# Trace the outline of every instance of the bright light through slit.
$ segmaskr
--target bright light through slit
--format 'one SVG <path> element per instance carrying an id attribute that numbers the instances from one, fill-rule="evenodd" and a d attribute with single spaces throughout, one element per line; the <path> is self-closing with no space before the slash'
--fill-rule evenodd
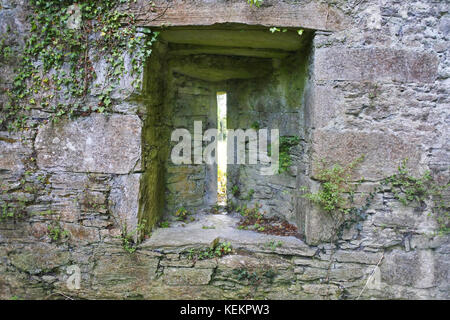
<path id="1" fill-rule="evenodd" d="M 217 196 L 218 204 L 222 206 L 226 206 L 226 198 L 227 200 L 226 192 L 227 176 L 226 178 L 227 168 L 227 139 L 226 135 L 227 127 L 227 120 L 226 116 L 227 112 L 227 99 L 226 92 L 218 92 L 217 95 L 218 117 L 218 131 L 217 154 L 217 175 L 218 179 L 217 192 Z"/>

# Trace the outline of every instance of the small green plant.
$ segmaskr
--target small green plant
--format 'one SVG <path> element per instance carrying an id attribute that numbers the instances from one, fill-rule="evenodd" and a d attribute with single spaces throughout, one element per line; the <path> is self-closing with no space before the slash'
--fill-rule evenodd
<path id="1" fill-rule="evenodd" d="M 281 173 L 286 172 L 291 165 L 292 165 L 291 150 L 293 147 L 299 144 L 300 140 L 298 136 L 282 136 L 284 137 L 280 137 L 279 154 L 279 173 Z"/>
<path id="2" fill-rule="evenodd" d="M 216 257 L 220 257 L 229 254 L 232 252 L 232 247 L 230 242 L 222 242 L 224 243 L 220 243 L 214 248 Z"/>
<path id="3" fill-rule="evenodd" d="M 242 281 L 242 280 L 246 280 L 252 283 L 254 283 L 260 280 L 260 278 L 256 272 L 257 271 L 250 271 L 244 268 L 240 268 L 236 269 L 233 269 L 233 274 L 236 275 L 237 280 Z"/>
<path id="4" fill-rule="evenodd" d="M 247 1 L 250 5 L 251 6 L 255 5 L 256 7 L 260 7 L 262 5 L 263 1 L 264 0 L 247 0 Z"/>
<path id="5" fill-rule="evenodd" d="M 240 191 L 239 186 L 235 185 L 234 185 L 231 190 L 231 192 L 234 197 L 238 197 L 240 195 Z"/>
<path id="6" fill-rule="evenodd" d="M 251 128 L 255 130 L 259 130 L 260 128 L 260 124 L 256 121 L 255 121 L 251 124 Z"/>
<path id="7" fill-rule="evenodd" d="M 279 28 L 275 27 L 272 27 L 268 30 L 272 33 L 279 32 L 281 31 Z"/>
<path id="8" fill-rule="evenodd" d="M 230 242 L 218 242 L 214 241 L 213 245 L 207 248 L 195 249 L 189 249 L 186 255 L 189 260 L 202 260 L 220 257 L 227 255 L 232 253 L 232 247 Z"/>
<path id="9" fill-rule="evenodd" d="M 238 281 L 246 281 L 256 289 L 261 283 L 265 278 L 271 284 L 277 273 L 272 269 L 252 270 L 244 268 L 237 268 L 232 270 L 232 272 L 236 277 Z"/>
<path id="10" fill-rule="evenodd" d="M 170 226 L 170 222 L 168 220 L 164 220 L 160 222 L 159 226 L 162 228 L 169 228 Z"/>
<path id="11" fill-rule="evenodd" d="M 257 231 L 261 232 L 265 231 L 265 227 L 263 226 L 258 225 L 260 224 L 255 224 L 254 227 Z"/>
<path id="12" fill-rule="evenodd" d="M 18 198 L 16 203 L 10 202 L 2 202 L 0 206 L 0 221 L 7 220 L 5 219 L 12 220 L 16 220 L 24 218 L 27 213 L 26 209 L 27 207 L 27 200 L 23 198 Z M 13 199 L 8 199 L 11 200 Z"/>
<path id="13" fill-rule="evenodd" d="M 450 184 L 443 185 L 439 185 L 434 182 L 429 171 L 425 171 L 425 173 L 419 177 L 415 177 L 410 174 L 407 168 L 407 159 L 404 159 L 398 167 L 397 173 L 384 179 L 383 183 L 381 184 L 389 186 L 396 200 L 400 201 L 405 206 L 416 206 L 420 207 L 424 205 L 426 200 L 431 200 L 432 204 L 432 212 L 435 216 L 439 226 L 439 232 L 442 234 L 446 234 L 450 232 L 450 225 L 449 227 L 450 218 L 449 205 L 443 199 L 442 192 L 449 187 Z"/>
<path id="14" fill-rule="evenodd" d="M 5 203 L 2 204 L 1 209 L 0 221 L 4 220 L 8 218 L 14 218 L 16 212 L 14 207 L 10 204 L 5 202 Z"/>
<path id="15" fill-rule="evenodd" d="M 349 226 L 353 223 L 357 223 L 357 229 L 361 230 L 360 222 L 367 217 L 366 211 L 369 207 L 376 193 L 382 190 L 381 186 L 376 187 L 366 198 L 365 203 L 362 207 L 357 207 L 353 206 L 353 202 L 354 194 L 363 179 L 361 179 L 356 183 L 351 184 L 350 178 L 353 170 L 359 163 L 363 161 L 364 157 L 362 156 L 346 166 L 335 165 L 330 168 L 326 168 L 322 160 L 322 167 L 318 174 L 318 178 L 321 182 L 320 190 L 316 193 L 307 193 L 302 196 L 321 206 L 326 211 L 330 213 L 340 213 L 342 223 L 337 230 L 337 234 L 341 234 L 344 228 Z M 429 170 L 419 177 L 415 177 L 410 174 L 407 169 L 407 158 L 398 167 L 398 172 L 384 179 L 381 184 L 389 187 L 389 190 L 393 193 L 394 198 L 406 206 L 410 206 L 425 207 L 427 199 L 432 203 L 431 212 L 435 217 L 439 227 L 439 234 L 448 234 L 450 230 L 449 222 L 450 220 L 449 205 L 445 202 L 442 194 L 444 190 L 448 189 L 449 183 L 442 185 L 434 183 Z M 307 191 L 303 187 L 301 191 Z M 344 220 L 342 217 L 348 215 Z"/>
<path id="16" fill-rule="evenodd" d="M 281 241 L 275 241 L 273 240 L 268 242 L 263 245 L 267 248 L 269 248 L 273 251 L 277 250 L 276 249 L 276 248 L 281 247 L 283 246 L 283 242 Z"/>
<path id="17" fill-rule="evenodd" d="M 214 214 L 219 214 L 220 212 L 221 206 L 217 203 L 215 203 L 211 208 L 211 213 Z"/>
<path id="18" fill-rule="evenodd" d="M 227 212 L 234 212 L 237 208 L 237 206 L 233 201 L 227 200 L 226 208 L 225 208 Z"/>
<path id="19" fill-rule="evenodd" d="M 1 38 L 0 41 L 0 61 L 6 61 L 13 56 L 13 51 L 11 47 L 6 44 L 6 40 L 3 38 Z"/>
<path id="20" fill-rule="evenodd" d="M 263 214 L 258 210 L 263 206 L 258 203 L 257 202 L 253 208 L 248 208 L 246 204 L 242 205 L 244 206 L 239 207 L 237 211 L 244 217 L 247 217 L 257 219 L 261 219 L 263 218 Z"/>
<path id="21" fill-rule="evenodd" d="M 55 242 L 69 237 L 69 234 L 67 230 L 62 229 L 58 222 L 48 226 L 48 234 L 51 240 Z"/>
<path id="22" fill-rule="evenodd" d="M 416 178 L 410 175 L 407 168 L 407 160 L 403 160 L 401 164 L 399 165 L 397 173 L 387 178 L 382 183 L 390 186 L 395 198 L 405 206 L 411 203 L 415 203 L 420 206 L 427 198 L 433 195 L 436 189 L 432 184 L 432 178 L 429 171 L 427 171 L 420 177 Z"/>
<path id="23" fill-rule="evenodd" d="M 176 220 L 186 222 L 191 214 L 188 210 L 183 207 L 182 207 L 178 209 L 177 210 L 174 215 L 176 218 Z M 193 221 L 193 219 L 195 218 L 191 217 L 191 221 Z"/>
<path id="24" fill-rule="evenodd" d="M 126 223 L 123 224 L 121 235 L 119 238 L 122 240 L 122 245 L 125 250 L 129 253 L 134 253 L 137 249 L 137 247 L 140 243 L 141 234 L 140 233 L 145 229 L 145 225 L 146 221 L 144 220 L 136 226 L 135 230 L 129 232 Z"/>
<path id="25" fill-rule="evenodd" d="M 330 213 L 337 212 L 344 214 L 350 213 L 353 201 L 353 195 L 357 188 L 358 184 L 351 184 L 351 176 L 354 168 L 363 161 L 364 156 L 361 156 L 348 165 L 344 167 L 340 165 L 336 164 L 329 169 L 322 160 L 322 167 L 319 171 L 317 176 L 319 181 L 321 181 L 320 190 L 316 193 L 307 193 L 302 196 L 310 200 L 314 203 L 322 207 L 326 211 Z M 304 187 L 301 191 L 306 191 Z"/>
<path id="26" fill-rule="evenodd" d="M 247 196 L 243 199 L 248 201 L 252 200 L 253 196 L 255 192 L 254 189 L 250 189 L 247 195 Z"/>
<path id="27" fill-rule="evenodd" d="M 285 28 L 281 29 L 276 27 L 272 27 L 268 30 L 272 33 L 279 32 L 283 32 L 283 33 L 288 31 L 289 30 Z"/>

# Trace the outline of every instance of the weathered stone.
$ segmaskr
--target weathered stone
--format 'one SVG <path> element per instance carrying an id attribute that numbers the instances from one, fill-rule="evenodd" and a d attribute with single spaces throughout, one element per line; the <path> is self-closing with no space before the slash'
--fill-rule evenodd
<path id="1" fill-rule="evenodd" d="M 9 134 L 5 132 L 0 132 L 0 170 L 8 170 L 16 172 L 20 172 L 24 170 L 24 162 L 31 153 L 31 151 L 23 145 L 18 135 Z"/>
<path id="2" fill-rule="evenodd" d="M 398 201 L 393 201 L 390 205 L 390 210 L 381 212 L 374 216 L 373 223 L 378 226 L 415 229 L 422 232 L 431 232 L 437 228 L 436 222 L 435 218 L 427 215 L 418 214 L 417 209 L 411 206 L 406 206 Z"/>
<path id="3" fill-rule="evenodd" d="M 377 180 L 395 172 L 402 158 L 409 157 L 409 169 L 415 177 L 429 169 L 436 183 L 447 185 L 449 172 L 448 114 L 450 74 L 448 4 L 444 1 L 395 1 L 379 3 L 311 0 L 285 1 L 266 0 L 257 8 L 242 0 L 156 0 L 154 10 L 147 1 L 130 2 L 131 12 L 135 12 L 140 26 L 163 27 L 144 72 L 132 72 L 132 59 L 140 50 L 123 54 L 125 70 L 113 92 L 109 116 L 97 114 L 46 125 L 55 110 L 39 105 L 43 92 L 33 94 L 37 104 L 27 111 L 26 129 L 16 134 L 0 132 L 0 298 L 61 298 L 60 292 L 75 298 L 96 299 L 353 299 L 358 297 L 383 253 L 384 257 L 360 299 L 449 299 L 449 236 L 435 235 L 438 227 L 434 213 L 428 216 L 430 204 L 422 207 L 402 206 L 386 187 L 373 198 L 365 220 L 352 226 L 338 239 L 333 239 L 335 218 L 300 196 L 299 187 L 306 186 L 314 193 L 319 187 L 316 162 L 321 158 L 345 165 L 364 153 L 367 161 L 358 166 L 354 178 Z M 170 131 L 181 127 L 192 130 L 194 120 L 202 120 L 205 127 L 217 127 L 216 92 L 228 91 L 228 128 L 279 128 L 281 136 L 299 136 L 300 144 L 291 150 L 291 167 L 282 174 L 261 178 L 256 167 L 228 167 L 229 191 L 236 185 L 242 194 L 231 199 L 240 205 L 261 203 L 263 211 L 296 223 L 306 243 L 294 237 L 274 236 L 235 228 L 240 218 L 233 215 L 203 215 L 216 200 L 216 168 L 205 166 L 177 167 L 170 164 Z M 25 40 L 30 36 L 27 18 L 31 4 L 26 1 L 0 0 L 0 119 L 5 119 Z M 130 229 L 136 220 L 138 202 L 140 219 L 152 219 L 151 227 L 179 207 L 190 203 L 196 222 L 172 224 L 171 228 L 157 229 L 130 255 L 122 246 L 120 217 L 131 218 Z M 90 44 L 89 58 L 96 74 L 84 99 L 55 95 L 55 99 L 65 103 L 92 106 L 115 79 L 108 77 L 108 59 Z M 195 261 L 183 259 L 187 249 L 208 247 L 214 239 L 231 242 L 233 254 L 220 258 Z M 69 292 L 66 285 L 68 264 L 79 265 L 82 275 L 81 290 Z M 71 236 L 49 245 L 48 225 L 57 221 Z M 20 209 L 21 198 L 27 201 L 24 218 L 1 218 L 5 205 Z M 360 185 L 355 199 L 359 207 L 364 194 L 372 193 L 376 180 Z M 258 273 L 258 282 L 247 278 L 244 271 Z M 231 81 L 213 82 L 191 78 L 200 76 L 208 80 L 235 79 Z M 133 87 L 137 79 L 145 80 L 139 89 Z M 141 135 L 140 115 L 146 123 Z M 1 122 L 1 130 L 9 126 L 8 120 Z M 269 27 L 279 27 L 281 32 L 270 32 Z M 275 250 L 269 244 L 283 242 Z M 95 138 L 92 148 L 85 142 Z M 450 200 L 445 190 L 442 201 Z M 247 201 L 251 188 L 255 191 Z"/>
<path id="4" fill-rule="evenodd" d="M 147 287 L 156 276 L 156 272 L 159 261 L 159 259 L 137 253 L 129 254 L 124 252 L 120 254 L 107 255 L 99 257 L 95 268 L 92 274 L 92 280 L 95 287 L 101 287 L 107 290 L 111 290 L 113 294 L 119 295 L 121 290 L 128 292 L 135 290 L 135 293 L 143 292 L 148 289 Z"/>
<path id="5" fill-rule="evenodd" d="M 189 223 L 184 226 L 179 225 L 168 228 L 160 228 L 155 230 L 150 238 L 141 245 L 144 248 L 166 250 L 172 253 L 180 251 L 184 248 L 201 247 L 209 247 L 210 243 L 218 237 L 221 242 L 230 241 L 233 248 L 237 249 L 242 248 L 250 248 L 258 252 L 265 252 L 269 249 L 261 250 L 261 246 L 270 241 L 280 241 L 284 244 L 281 248 L 277 248 L 277 252 L 288 255 L 311 256 L 315 254 L 316 250 L 310 248 L 297 238 L 291 237 L 279 237 L 251 231 L 239 230 L 235 227 L 239 219 L 230 215 L 198 215 L 196 221 Z M 214 225 L 216 229 L 204 229 L 203 225 Z"/>
<path id="6" fill-rule="evenodd" d="M 300 38 L 296 32 L 286 32 L 279 34 L 269 33 L 266 29 L 262 30 L 249 30 L 244 33 L 240 30 L 214 30 L 202 29 L 194 30 L 190 29 L 184 30 L 185 29 L 177 30 L 166 30 L 161 33 L 161 38 L 168 42 L 178 44 L 190 44 L 204 46 L 212 46 L 235 47 L 259 49 L 279 49 L 287 51 L 295 51 L 301 49 L 303 38 Z M 265 62 L 262 58 L 261 62 Z"/>
<path id="7" fill-rule="evenodd" d="M 67 21 L 67 27 L 70 29 L 80 29 L 81 25 L 82 17 L 81 11 L 78 5 L 77 4 L 73 4 L 67 8 L 67 13 L 70 15 Z"/>
<path id="8" fill-rule="evenodd" d="M 305 238 L 306 243 L 312 245 L 316 245 L 322 242 L 333 240 L 336 234 L 336 222 L 332 215 L 313 203 L 309 200 L 302 196 L 307 191 L 300 191 L 299 198 L 297 199 L 298 215 L 297 219 L 300 232 Z M 316 182 L 310 179 L 301 176 L 299 180 L 299 185 L 310 192 L 314 193 L 318 192 L 320 185 Z"/>
<path id="9" fill-rule="evenodd" d="M 181 55 L 204 54 L 215 54 L 233 56 L 260 57 L 258 58 L 284 58 L 290 53 L 285 51 L 276 49 L 245 48 L 239 47 L 229 47 L 217 45 L 196 45 L 174 44 L 170 44 L 170 55 L 173 55 L 177 56 Z"/>
<path id="10" fill-rule="evenodd" d="M 437 75 L 438 59 L 436 55 L 432 53 L 402 50 L 373 48 L 369 49 L 350 49 L 343 47 L 334 47 L 332 48 L 321 48 L 316 52 L 314 68 L 316 80 L 338 80 L 361 81 L 390 81 L 413 82 L 434 82 Z"/>
<path id="11" fill-rule="evenodd" d="M 431 288 L 435 283 L 436 272 L 435 265 L 435 257 L 431 250 L 422 250 L 409 253 L 395 250 L 385 255 L 385 259 L 381 266 L 381 280 L 387 283 L 396 285 L 411 286 L 417 288 Z"/>
<path id="12" fill-rule="evenodd" d="M 334 258 L 339 262 L 353 262 L 365 264 L 377 264 L 382 256 L 382 253 L 371 253 L 359 251 L 358 252 L 352 251 L 339 251 L 335 253 Z"/>
<path id="13" fill-rule="evenodd" d="M 174 71 L 187 76 L 205 81 L 218 82 L 233 79 L 248 79 L 260 77 L 264 77 L 271 72 L 271 61 L 269 60 L 257 58 L 231 58 L 229 57 L 200 55 L 198 56 L 183 58 L 178 58 L 171 62 L 171 67 Z"/>
<path id="14" fill-rule="evenodd" d="M 39 246 L 35 245 L 22 250 L 19 252 L 14 252 L 9 255 L 9 259 L 14 266 L 20 270 L 32 274 L 36 274 L 49 272 L 68 263 L 70 258 L 70 252 L 61 250 L 54 246 L 40 244 Z"/>
<path id="15" fill-rule="evenodd" d="M 213 271 L 212 269 L 206 269 L 184 268 L 180 268 L 168 267 L 164 269 L 164 273 L 162 279 L 166 284 L 171 285 L 206 285 L 210 282 Z"/>
<path id="16" fill-rule="evenodd" d="M 293 260 L 293 263 L 296 265 L 306 266 L 316 268 L 325 269 L 329 267 L 330 263 L 329 261 L 324 261 L 316 259 L 309 259 L 301 258 L 297 258 Z"/>
<path id="17" fill-rule="evenodd" d="M 344 282 L 345 281 L 354 281 L 360 279 L 365 275 L 367 271 L 367 267 L 354 264 L 339 264 L 331 266 L 329 276 L 331 280 Z"/>
<path id="18" fill-rule="evenodd" d="M 331 122 L 333 122 L 338 114 L 338 108 L 343 104 L 343 100 L 332 86 L 326 85 L 315 85 L 311 90 L 308 103 L 308 119 L 312 122 L 307 124 L 313 128 L 321 128 L 327 126 Z"/>
<path id="19" fill-rule="evenodd" d="M 317 295 L 324 296 L 334 296 L 335 298 L 339 298 L 338 297 L 341 292 L 341 290 L 335 285 L 330 285 L 322 284 L 324 285 L 318 284 L 306 284 L 301 286 L 306 293 L 314 294 L 316 297 Z"/>
<path id="20" fill-rule="evenodd" d="M 324 279 L 328 276 L 328 271 L 324 269 L 307 268 L 306 270 L 299 271 L 301 270 L 297 269 L 296 268 L 297 278 L 298 280 L 305 281 L 311 281 L 315 280 Z"/>
<path id="21" fill-rule="evenodd" d="M 124 53 L 123 60 L 123 67 L 124 69 L 120 76 L 117 87 L 113 82 L 114 80 L 110 78 L 108 73 L 109 67 L 108 62 L 105 57 L 97 52 L 90 51 L 90 58 L 93 62 L 93 66 L 96 76 L 90 87 L 91 94 L 94 96 L 100 96 L 108 86 L 113 87 L 111 94 L 111 98 L 123 101 L 128 99 L 132 96 L 142 94 L 143 72 L 134 72 L 133 68 L 134 66 L 133 61 L 139 61 L 139 58 L 134 56 L 138 51 Z M 135 37 L 144 36 L 141 34 L 137 33 Z"/>
<path id="22" fill-rule="evenodd" d="M 317 177 L 318 173 L 321 168 L 321 159 L 331 165 L 338 163 L 344 166 L 348 165 L 360 157 L 364 155 L 364 161 L 355 168 L 354 178 L 358 179 L 363 176 L 366 180 L 379 180 L 395 173 L 404 159 L 408 159 L 408 168 L 414 172 L 420 171 L 420 150 L 418 146 L 419 142 L 414 143 L 414 137 L 403 137 L 390 133 L 368 132 L 324 130 L 315 130 L 313 138 L 312 169 L 313 176 Z"/>
<path id="23" fill-rule="evenodd" d="M 277 257 L 265 256 L 259 256 L 255 257 L 240 255 L 229 255 L 224 257 L 219 260 L 219 268 L 224 268 L 237 269 L 241 268 L 250 269 L 265 269 L 272 268 L 278 270 L 288 269 L 291 265 L 290 263 L 281 259 Z"/>
<path id="24" fill-rule="evenodd" d="M 165 267 L 180 267 L 189 268 L 194 266 L 195 262 L 194 260 L 182 259 L 184 260 L 175 260 L 177 261 L 171 260 L 167 260 L 165 259 L 160 261 L 160 266 Z"/>
<path id="25" fill-rule="evenodd" d="M 223 2 L 201 1 L 181 1 L 179 0 L 173 1 L 172 5 L 168 5 L 166 1 L 159 0 L 155 1 L 156 9 L 152 9 L 150 4 L 144 1 L 139 1 L 131 5 L 131 12 L 133 12 L 140 23 L 150 26 L 170 25 L 175 26 L 211 25 L 216 24 L 234 23 L 272 27 L 272 26 L 302 28 L 325 30 L 341 30 L 346 24 L 346 19 L 342 13 L 322 3 L 308 2 L 294 2 L 269 0 L 265 0 L 264 5 L 258 8 L 256 6 L 250 7 L 248 3 L 237 0 Z"/>
<path id="26" fill-rule="evenodd" d="M 39 168 L 54 171 L 92 172 L 124 174 L 141 169 L 136 166 L 140 158 L 141 122 L 137 116 L 116 115 L 108 116 L 98 114 L 72 121 L 64 121 L 58 124 L 48 124 L 40 128 L 36 138 L 37 162 Z"/>
<path id="27" fill-rule="evenodd" d="M 98 242 L 100 239 L 99 231 L 97 228 L 89 227 L 82 226 L 78 224 L 68 223 L 61 223 L 62 229 L 67 231 L 69 235 L 69 239 L 73 242 L 78 243 L 78 242 L 85 243 L 89 243 Z"/>
<path id="28" fill-rule="evenodd" d="M 199 285 L 178 286 L 162 285 L 156 285 L 147 291 L 145 296 L 149 299 L 164 300 L 197 299 L 201 300 L 214 299 L 224 299 L 224 293 L 222 289 L 211 286 Z"/>
<path id="29" fill-rule="evenodd" d="M 127 232 L 133 233 L 136 229 L 138 224 L 138 216 L 139 194 L 140 182 L 141 174 L 132 174 L 128 175 L 125 175 L 115 178 L 109 195 L 110 209 L 116 221 L 122 228 L 126 228 Z"/>

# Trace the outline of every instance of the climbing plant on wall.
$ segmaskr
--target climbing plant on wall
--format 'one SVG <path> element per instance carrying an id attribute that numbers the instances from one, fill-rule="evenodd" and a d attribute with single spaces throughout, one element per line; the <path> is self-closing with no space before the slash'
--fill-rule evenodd
<path id="1" fill-rule="evenodd" d="M 52 113 L 52 120 L 56 121 L 62 116 L 86 115 L 92 112 L 107 112 L 112 103 L 112 93 L 127 70 L 135 75 L 132 85 L 137 89 L 140 85 L 140 74 L 144 63 L 152 51 L 151 47 L 158 34 L 147 28 L 138 28 L 133 14 L 120 11 L 120 6 L 127 4 L 131 0 L 105 0 L 101 1 L 91 0 L 29 0 L 33 12 L 28 18 L 31 29 L 20 57 L 20 66 L 11 89 L 7 90 L 8 101 L 4 106 L 4 111 L 0 116 L 0 125 L 11 130 L 24 129 L 31 109 L 44 109 Z M 91 92 L 93 80 L 97 77 L 93 64 L 101 60 L 106 62 L 104 66 L 106 73 L 104 80 L 95 87 L 97 100 L 88 102 L 86 98 Z M 129 68 L 125 66 L 125 57 L 129 57 Z"/>
<path id="2" fill-rule="evenodd" d="M 381 181 L 381 185 L 377 186 L 373 191 L 366 196 L 362 206 L 356 206 L 354 203 L 354 196 L 357 191 L 359 184 L 363 182 L 362 178 L 354 184 L 352 177 L 353 171 L 357 165 L 363 161 L 365 157 L 360 157 L 355 160 L 346 166 L 342 166 L 338 164 L 328 167 L 322 160 L 322 166 L 318 172 L 317 177 L 321 184 L 320 189 L 316 192 L 305 192 L 303 196 L 322 208 L 326 212 L 334 216 L 338 222 L 337 234 L 341 233 L 343 229 L 350 226 L 355 223 L 359 223 L 367 217 L 366 211 L 370 206 L 376 193 L 384 190 L 392 193 L 395 199 L 401 202 L 404 206 L 419 207 L 427 207 L 427 201 L 430 213 L 437 221 L 440 235 L 449 233 L 449 217 L 448 204 L 444 200 L 444 196 L 445 190 L 448 190 L 449 184 L 441 185 L 437 184 L 433 179 L 429 171 L 418 177 L 414 177 L 407 169 L 407 159 L 403 160 L 396 173 L 385 178 Z M 307 191 L 305 187 L 301 191 Z"/>

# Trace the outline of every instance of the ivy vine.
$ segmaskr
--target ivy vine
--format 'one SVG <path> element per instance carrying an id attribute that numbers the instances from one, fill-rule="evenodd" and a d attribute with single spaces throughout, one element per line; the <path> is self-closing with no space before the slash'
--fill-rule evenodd
<path id="1" fill-rule="evenodd" d="M 140 74 L 143 69 L 143 65 L 152 52 L 151 47 L 158 34 L 148 28 L 138 28 L 133 14 L 120 11 L 119 7 L 133 0 L 29 0 L 33 13 L 28 18 L 31 28 L 23 52 L 20 56 L 20 67 L 11 88 L 6 89 L 8 100 L 0 117 L 0 125 L 11 131 L 23 129 L 27 123 L 31 109 L 40 109 L 51 113 L 51 120 L 56 121 L 62 116 L 88 115 L 93 112 L 108 112 L 113 103 L 112 94 L 126 72 L 125 57 L 130 56 L 131 70 L 135 79 L 132 84 L 137 89 L 141 85 Z M 87 96 L 91 93 L 92 83 L 97 76 L 93 64 L 103 58 L 107 63 L 105 80 L 95 88 L 97 97 L 96 102 L 88 101 Z M 9 53 L 5 49 L 3 43 L 0 43 L 2 56 Z"/>

